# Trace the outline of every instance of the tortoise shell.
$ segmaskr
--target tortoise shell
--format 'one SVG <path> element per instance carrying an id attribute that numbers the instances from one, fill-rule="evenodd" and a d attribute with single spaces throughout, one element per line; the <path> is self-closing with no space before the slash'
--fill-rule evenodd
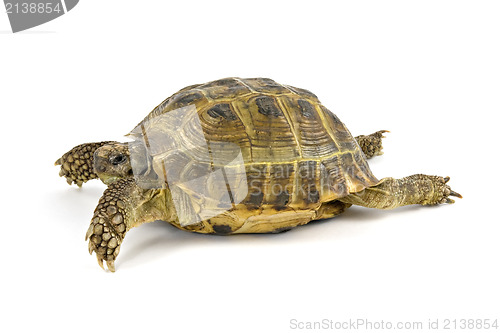
<path id="1" fill-rule="evenodd" d="M 303 215 L 297 223 L 318 218 L 318 212 L 323 204 L 375 185 L 379 182 L 373 175 L 358 144 L 339 118 L 322 105 L 314 94 L 306 90 L 279 84 L 268 78 L 226 78 L 208 83 L 189 86 L 172 95 L 155 108 L 130 134 L 137 141 L 145 142 L 155 173 L 171 192 L 179 220 L 176 226 L 189 230 L 190 221 L 208 224 L 214 231 L 243 232 L 269 232 L 271 228 L 280 227 L 276 220 L 283 220 L 283 225 L 290 225 L 290 219 Z"/>

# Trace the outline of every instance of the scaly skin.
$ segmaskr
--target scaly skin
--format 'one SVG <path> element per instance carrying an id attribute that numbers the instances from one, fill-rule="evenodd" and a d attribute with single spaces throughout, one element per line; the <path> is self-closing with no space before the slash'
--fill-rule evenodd
<path id="1" fill-rule="evenodd" d="M 375 156 L 383 155 L 382 148 L 383 150 L 382 143 L 382 138 L 386 137 L 382 135 L 390 131 L 382 130 L 369 135 L 362 135 L 355 137 L 355 138 L 364 154 L 368 160 L 369 159 Z"/>
<path id="2" fill-rule="evenodd" d="M 402 206 L 415 204 L 426 205 L 433 205 L 445 203 L 454 203 L 454 200 L 450 199 L 449 196 L 462 197 L 461 195 L 455 192 L 446 184 L 450 179 L 449 177 L 432 176 L 420 174 L 417 174 L 400 179 L 388 178 L 383 178 L 378 185 L 366 189 L 360 192 L 352 194 L 339 200 L 343 202 L 371 208 L 384 209 L 393 209 Z"/>
<path id="3" fill-rule="evenodd" d="M 61 165 L 61 169 L 59 175 L 66 178 L 68 185 L 76 184 L 80 187 L 89 180 L 98 178 L 98 177 L 94 170 L 94 164 L 93 160 L 95 151 L 104 145 L 116 142 L 110 141 L 104 141 L 102 142 L 98 142 L 82 144 L 75 147 L 66 153 L 54 163 L 57 165 Z"/>
<path id="4" fill-rule="evenodd" d="M 166 206 L 165 191 L 161 189 L 143 189 L 138 186 L 134 178 L 123 178 L 112 182 L 104 192 L 95 211 L 85 239 L 89 241 L 88 245 L 90 254 L 96 253 L 98 263 L 104 270 L 103 261 L 106 261 L 107 266 L 110 271 L 114 272 L 115 268 L 114 263 L 118 254 L 125 235 L 128 230 L 141 224 L 160 220 L 169 221 L 172 217 L 168 215 L 169 211 Z"/>
<path id="5" fill-rule="evenodd" d="M 85 240 L 89 240 L 89 251 L 91 255 L 95 250 L 99 265 L 104 269 L 103 264 L 103 260 L 105 260 L 110 271 L 115 271 L 114 262 L 120 250 L 120 246 L 126 233 L 130 228 L 127 224 L 130 220 L 132 213 L 130 210 L 131 200 L 128 196 L 131 187 L 135 186 L 132 179 L 128 180 L 122 179 L 111 184 L 104 192 L 95 211 L 85 238 Z"/>

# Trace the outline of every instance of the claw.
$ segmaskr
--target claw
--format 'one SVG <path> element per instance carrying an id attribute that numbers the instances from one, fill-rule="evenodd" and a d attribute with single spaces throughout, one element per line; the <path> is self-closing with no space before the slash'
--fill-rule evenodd
<path id="1" fill-rule="evenodd" d="M 453 196 L 460 198 L 463 198 L 462 195 L 461 195 L 458 193 L 452 190 L 450 190 L 450 194 L 448 195 Z"/>
<path id="2" fill-rule="evenodd" d="M 85 241 L 87 241 L 89 237 L 93 234 L 94 230 L 94 226 L 95 225 L 91 224 L 88 229 L 85 237 Z M 89 247 L 90 245 L 92 243 L 89 243 Z"/>
<path id="3" fill-rule="evenodd" d="M 390 133 L 390 131 L 386 130 L 380 130 L 382 131 L 378 131 L 378 133 Z M 386 137 L 382 135 L 381 137 L 383 138 L 387 138 Z"/>
<path id="4" fill-rule="evenodd" d="M 100 267 L 104 270 L 105 270 L 104 266 L 103 265 L 103 259 L 98 257 L 97 256 L 97 261 Z"/>
<path id="5" fill-rule="evenodd" d="M 445 177 L 444 178 L 444 182 L 447 183 L 449 182 L 450 178 L 451 177 L 447 176 Z"/>
<path id="6" fill-rule="evenodd" d="M 452 199 L 448 198 L 447 197 L 445 202 L 448 204 L 452 204 L 456 202 Z"/>
<path id="7" fill-rule="evenodd" d="M 63 164 L 62 163 L 61 158 L 59 158 L 54 164 L 55 166 Z"/>
<path id="8" fill-rule="evenodd" d="M 115 270 L 114 261 L 112 260 L 108 260 L 110 261 L 106 261 L 107 266 L 109 270 L 109 271 L 114 272 L 115 272 Z"/>

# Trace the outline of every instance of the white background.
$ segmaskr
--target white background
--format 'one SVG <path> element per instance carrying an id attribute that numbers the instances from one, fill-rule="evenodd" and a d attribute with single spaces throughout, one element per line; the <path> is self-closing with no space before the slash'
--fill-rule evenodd
<path id="1" fill-rule="evenodd" d="M 22 33 L 12 35 L 6 14 L 0 13 L 1 221 L 0 329 L 4 332 L 90 332 L 94 331 L 141 332 L 292 332 L 290 320 L 306 321 L 365 319 L 375 322 L 422 321 L 426 329 L 428 320 L 499 318 L 500 296 L 498 189 L 498 113 L 500 109 L 500 3 L 496 1 L 230 1 L 109 1 L 85 0 L 61 18 Z M 335 219 L 311 224 L 280 235 L 246 235 L 225 237 L 185 233 L 161 222 L 141 226 L 127 234 L 113 274 L 100 269 L 94 256 L 89 256 L 84 238 L 94 208 L 105 186 L 95 181 L 80 189 L 66 185 L 53 161 L 78 143 L 123 138 L 154 106 L 182 87 L 229 76 L 251 77 L 262 76 L 313 91 L 357 136 L 385 128 L 391 131 L 385 140 L 385 155 L 369 162 L 375 175 L 401 177 L 416 173 L 450 175 L 452 188 L 465 196 L 455 204 L 436 207 L 406 207 L 387 212 L 354 207 Z"/>

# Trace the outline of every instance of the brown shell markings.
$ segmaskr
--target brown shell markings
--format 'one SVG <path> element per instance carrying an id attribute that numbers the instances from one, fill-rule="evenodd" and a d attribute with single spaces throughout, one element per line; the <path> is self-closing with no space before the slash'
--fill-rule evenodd
<path id="1" fill-rule="evenodd" d="M 196 122 L 202 129 L 207 146 L 225 143 L 219 147 L 218 154 L 234 154 L 234 146 L 238 147 L 243 158 L 246 177 L 249 185 L 247 196 L 222 218 L 231 219 L 238 225 L 231 225 L 232 232 L 241 227 L 245 221 L 258 214 L 263 218 L 277 212 L 283 213 L 301 211 L 305 213 L 316 212 L 322 204 L 375 185 L 378 181 L 373 175 L 356 141 L 339 118 L 323 106 L 315 95 L 306 90 L 279 84 L 270 79 L 258 78 L 250 79 L 228 78 L 203 84 L 190 86 L 171 96 L 159 105 L 140 123 L 147 132 L 160 136 L 183 132 L 188 146 L 204 145 L 199 136 L 194 135 Z M 167 128 L 155 124 L 155 117 L 195 105 L 199 122 L 185 121 L 182 128 Z M 183 166 L 179 173 L 191 174 L 190 167 L 210 170 L 219 167 L 212 156 L 205 155 L 194 149 L 175 164 Z M 159 163 L 166 157 L 165 153 L 152 156 Z M 134 131 L 130 134 L 136 138 L 142 138 L 142 132 Z M 198 161 L 190 166 L 189 159 Z"/>

